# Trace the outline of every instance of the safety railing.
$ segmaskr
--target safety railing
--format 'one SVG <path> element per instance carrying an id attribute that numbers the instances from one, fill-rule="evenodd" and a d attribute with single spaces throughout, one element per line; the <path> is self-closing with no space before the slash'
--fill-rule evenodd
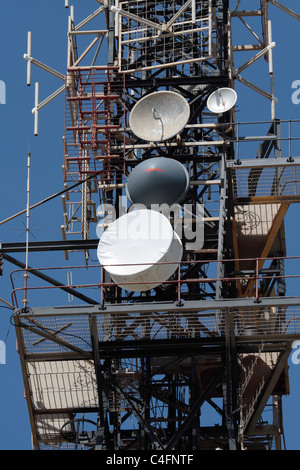
<path id="1" fill-rule="evenodd" d="M 231 141 L 234 146 L 235 154 L 235 158 L 237 161 L 249 158 L 268 158 L 273 155 L 276 159 L 282 157 L 290 161 L 295 157 L 299 156 L 299 142 L 300 119 L 292 120 L 258 121 L 248 121 L 227 123 L 227 126 L 233 127 L 233 133 L 234 137 L 223 137 L 227 142 Z"/>
<path id="2" fill-rule="evenodd" d="M 260 281 L 276 283 L 300 278 L 300 272 L 295 274 L 281 273 L 277 267 L 264 268 L 264 262 L 284 262 L 286 270 L 286 263 L 299 262 L 300 256 L 291 257 L 253 258 L 204 260 L 161 263 L 153 264 L 153 267 L 164 264 L 175 264 L 179 267 L 170 279 L 161 281 L 161 285 L 168 286 L 175 286 L 178 304 L 182 302 L 182 296 L 187 294 L 187 285 L 202 285 L 211 286 L 221 282 L 222 287 L 237 288 L 237 297 L 243 297 L 243 288 L 247 286 L 247 297 L 253 297 L 258 304 L 263 296 L 260 287 Z M 87 299 L 86 294 L 82 294 L 81 290 L 96 289 L 99 299 L 89 303 L 104 305 L 106 289 L 117 288 L 117 283 L 105 281 L 104 271 L 107 266 L 101 265 L 79 266 L 57 267 L 47 267 L 13 270 L 10 275 L 12 287 L 11 297 L 12 303 L 17 309 L 21 306 L 17 295 L 23 292 L 23 305 L 25 306 L 29 303 L 28 296 L 34 292 L 39 292 L 64 290 L 70 296 L 78 296 L 82 300 Z M 186 270 L 190 267 L 197 265 L 202 266 L 207 266 L 216 273 L 218 263 L 225 264 L 229 263 L 240 267 L 243 262 L 252 265 L 252 270 L 233 269 L 226 277 L 221 278 L 216 275 L 209 276 L 206 272 L 206 277 L 187 277 Z M 69 283 L 62 282 L 49 276 L 49 272 L 53 272 L 57 275 L 63 271 L 68 273 L 82 270 L 80 275 L 82 279 L 86 277 L 86 282 L 73 283 L 69 275 Z M 130 286 L 144 284 L 141 280 L 134 282 L 129 280 L 122 282 L 122 287 L 130 292 Z M 49 285 L 32 285 L 31 279 L 34 274 L 44 281 Z M 17 276 L 19 281 L 21 272 L 25 281 L 23 286 L 16 286 Z M 158 280 L 149 281 L 145 284 L 157 286 Z M 139 263 L 139 266 L 149 266 L 149 263 Z M 133 266 L 133 264 L 121 264 L 117 266 Z M 88 274 L 93 277 L 88 279 Z M 225 267 L 225 272 L 229 271 Z"/>

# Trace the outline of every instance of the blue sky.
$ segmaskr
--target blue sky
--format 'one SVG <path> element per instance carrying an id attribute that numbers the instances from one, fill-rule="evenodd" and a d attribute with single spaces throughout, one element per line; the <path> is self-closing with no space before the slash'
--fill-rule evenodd
<path id="1" fill-rule="evenodd" d="M 6 84 L 6 104 L 0 104 L 1 173 L 0 196 L 0 221 L 25 208 L 26 202 L 27 152 L 30 145 L 31 156 L 31 203 L 36 202 L 62 189 L 62 183 L 64 107 L 63 94 L 40 111 L 38 138 L 33 136 L 33 117 L 31 111 L 34 105 L 34 86 L 26 87 L 26 63 L 22 55 L 26 52 L 27 31 L 32 31 L 32 56 L 64 74 L 66 66 L 67 34 L 67 19 L 69 12 L 64 6 L 64 0 L 53 0 L 49 2 L 34 0 L 6 2 L 2 0 L 0 6 L 0 79 Z M 16 350 L 16 340 L 14 328 L 10 324 L 10 311 L 0 307 L 0 339 L 6 341 L 6 364 L 0 364 L 0 450 L 31 449 L 30 429 L 19 360 Z M 274 52 L 275 94 L 279 100 L 276 110 L 277 117 L 284 120 L 300 118 L 300 104 L 293 104 L 291 97 L 293 92 L 292 83 L 300 79 L 299 40 L 300 23 L 271 5 L 270 16 L 273 22 L 273 40 L 277 43 Z M 300 366 L 289 361 L 291 395 L 283 399 L 285 440 L 288 449 L 300 449 L 299 430 L 300 414 L 299 394 L 300 384 Z M 33 235 L 40 240 L 61 240 L 60 226 L 63 222 L 61 203 L 59 199 L 50 202 L 31 212 L 30 221 Z M 236 87 L 238 95 L 238 121 L 257 121 L 270 119 L 269 102 L 241 84 Z M 300 255 L 298 238 L 299 220 L 299 205 L 290 206 L 286 220 L 286 231 L 288 256 Z M 24 215 L 0 227 L 0 238 L 2 242 L 25 241 Z M 60 80 L 33 66 L 32 71 L 32 83 L 39 80 L 41 101 L 62 85 Z M 97 3 L 92 0 L 74 0 L 76 24 L 97 9 Z M 261 87 L 265 86 L 266 65 L 262 60 L 244 76 Z M 4 277 L 0 279 L 0 297 L 9 301 L 11 289 L 9 274 L 13 267 L 5 262 Z M 39 265 L 48 265 L 47 255 L 30 256 L 29 263 Z M 286 6 L 300 13 L 299 0 L 282 1 Z M 299 295 L 299 283 L 294 281 L 288 291 L 288 295 Z M 300 155 L 299 142 L 293 144 L 294 155 Z M 63 254 L 57 254 L 57 264 L 64 264 Z M 18 259 L 24 260 L 23 255 L 17 255 Z M 294 267 L 294 272 L 300 271 L 298 267 Z M 243 63 L 245 59 L 241 57 L 239 62 Z"/>

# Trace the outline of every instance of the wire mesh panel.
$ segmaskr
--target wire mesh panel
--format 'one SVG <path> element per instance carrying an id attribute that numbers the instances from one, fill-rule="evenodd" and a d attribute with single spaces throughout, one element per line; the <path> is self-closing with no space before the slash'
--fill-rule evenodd
<path id="1" fill-rule="evenodd" d="M 29 381 L 31 386 L 33 408 L 36 410 L 50 409 L 63 410 L 67 409 L 90 408 L 96 407 L 98 403 L 95 371 L 92 361 L 85 361 L 79 360 L 77 361 L 54 361 L 28 362 L 27 365 Z"/>
<path id="2" fill-rule="evenodd" d="M 151 0 L 137 0 L 139 1 L 120 2 L 116 20 L 117 24 L 119 40 L 119 65 L 123 71 L 128 72 L 139 70 L 146 70 L 210 59 L 212 52 L 212 13 L 211 0 L 199 2 L 192 0 L 185 1 L 181 0 L 175 2 Z"/>
<path id="3" fill-rule="evenodd" d="M 236 195 L 237 198 L 250 197 L 277 196 L 281 197 L 296 196 L 300 196 L 300 167 L 296 165 L 291 165 L 287 166 L 268 166 L 264 168 L 256 167 L 249 169 L 240 169 L 236 170 L 236 177 L 235 181 Z"/>
<path id="4" fill-rule="evenodd" d="M 61 442 L 61 429 L 65 424 L 71 418 L 71 414 L 37 414 L 35 418 L 36 426 L 36 430 L 40 440 L 47 442 Z"/>

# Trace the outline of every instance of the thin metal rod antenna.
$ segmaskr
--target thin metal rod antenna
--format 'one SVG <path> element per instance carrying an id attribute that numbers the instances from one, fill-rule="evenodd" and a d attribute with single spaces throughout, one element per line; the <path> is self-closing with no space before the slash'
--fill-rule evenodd
<path id="1" fill-rule="evenodd" d="M 38 120 L 39 114 L 38 116 L 39 110 L 38 112 L 39 98 L 39 84 L 37 81 L 35 84 L 35 106 L 33 111 L 34 117 L 34 135 L 37 136 L 38 136 Z"/>
<path id="2" fill-rule="evenodd" d="M 271 48 L 268 53 L 269 65 L 269 72 L 271 87 L 271 93 L 272 97 L 271 106 L 271 119 L 275 121 L 276 114 L 276 110 L 275 106 L 276 100 L 274 95 L 275 91 L 274 80 L 273 57 L 273 52 Z M 267 27 L 268 39 L 268 43 L 271 44 L 272 42 L 272 25 L 271 20 L 268 20 Z"/>
<path id="3" fill-rule="evenodd" d="M 27 62 L 27 86 L 30 86 L 31 84 L 31 59 L 29 59 Z M 31 57 L 31 49 L 32 35 L 30 31 L 28 32 L 27 41 L 27 54 L 30 58 Z"/>
<path id="4" fill-rule="evenodd" d="M 27 197 L 26 218 L 26 250 L 25 265 L 24 282 L 25 280 L 24 289 L 24 298 L 23 302 L 25 308 L 28 302 L 27 295 L 27 281 L 29 276 L 28 275 L 28 266 L 29 244 L 29 229 L 30 207 L 30 176 L 31 158 L 30 147 L 29 145 L 29 150 L 27 156 Z"/>

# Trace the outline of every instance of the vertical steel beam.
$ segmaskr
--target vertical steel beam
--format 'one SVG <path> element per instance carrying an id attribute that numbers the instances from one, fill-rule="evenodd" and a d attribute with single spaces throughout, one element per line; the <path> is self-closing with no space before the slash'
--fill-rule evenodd
<path id="1" fill-rule="evenodd" d="M 224 317 L 225 329 L 225 355 L 224 359 L 225 369 L 222 385 L 223 397 L 223 408 L 225 424 L 227 429 L 228 445 L 228 450 L 237 450 L 237 386 L 235 374 L 237 367 L 237 358 L 235 350 L 233 315 L 231 312 L 227 311 Z"/>
<path id="2" fill-rule="evenodd" d="M 106 380 L 102 370 L 101 369 L 99 351 L 98 334 L 97 321 L 96 316 L 90 314 L 89 319 L 90 332 L 92 343 L 94 363 L 97 384 L 97 388 L 99 407 L 97 428 L 97 434 L 95 450 L 102 450 L 104 449 L 109 450 L 110 444 L 108 425 L 108 417 L 107 415 L 109 403 L 109 392 L 108 381 Z"/>
<path id="3" fill-rule="evenodd" d="M 110 373 L 109 377 L 109 381 L 112 386 L 120 396 L 122 396 L 126 403 L 131 413 L 134 415 L 138 422 L 145 431 L 152 442 L 156 449 L 160 450 L 164 450 L 164 446 L 162 442 L 158 436 L 154 432 L 151 427 L 148 423 L 144 418 L 141 413 L 135 405 L 128 394 L 116 381 Z"/>
<path id="4" fill-rule="evenodd" d="M 273 369 L 272 374 L 269 381 L 266 385 L 255 408 L 252 416 L 245 430 L 244 435 L 251 435 L 254 431 L 258 421 L 265 406 L 281 374 L 290 354 L 292 347 L 292 342 L 290 342 L 285 345 L 285 350 L 280 355 L 276 364 Z"/>
<path id="5" fill-rule="evenodd" d="M 108 0 L 107 16 L 108 24 L 108 66 L 112 66 L 114 65 L 115 53 L 115 17 L 114 13 L 111 9 L 112 3 L 113 5 L 113 0 Z"/>
<path id="6" fill-rule="evenodd" d="M 174 449 L 177 443 L 182 436 L 191 425 L 196 415 L 201 407 L 205 401 L 210 396 L 212 392 L 217 386 L 221 381 L 224 374 L 224 367 L 221 367 L 219 371 L 211 381 L 204 392 L 202 394 L 196 401 L 192 407 L 190 412 L 179 429 L 178 430 L 169 441 L 166 446 L 166 450 Z"/>
<path id="7" fill-rule="evenodd" d="M 226 206 L 227 196 L 227 186 L 225 166 L 225 155 L 223 155 L 220 164 L 220 171 L 221 187 L 220 192 L 219 215 L 219 219 L 218 242 L 218 253 L 217 257 L 219 261 L 217 267 L 217 272 L 216 293 L 216 298 L 220 300 L 223 296 L 222 287 L 222 279 L 225 274 L 225 267 L 221 260 L 224 258 L 224 244 L 226 232 L 227 222 Z"/>

